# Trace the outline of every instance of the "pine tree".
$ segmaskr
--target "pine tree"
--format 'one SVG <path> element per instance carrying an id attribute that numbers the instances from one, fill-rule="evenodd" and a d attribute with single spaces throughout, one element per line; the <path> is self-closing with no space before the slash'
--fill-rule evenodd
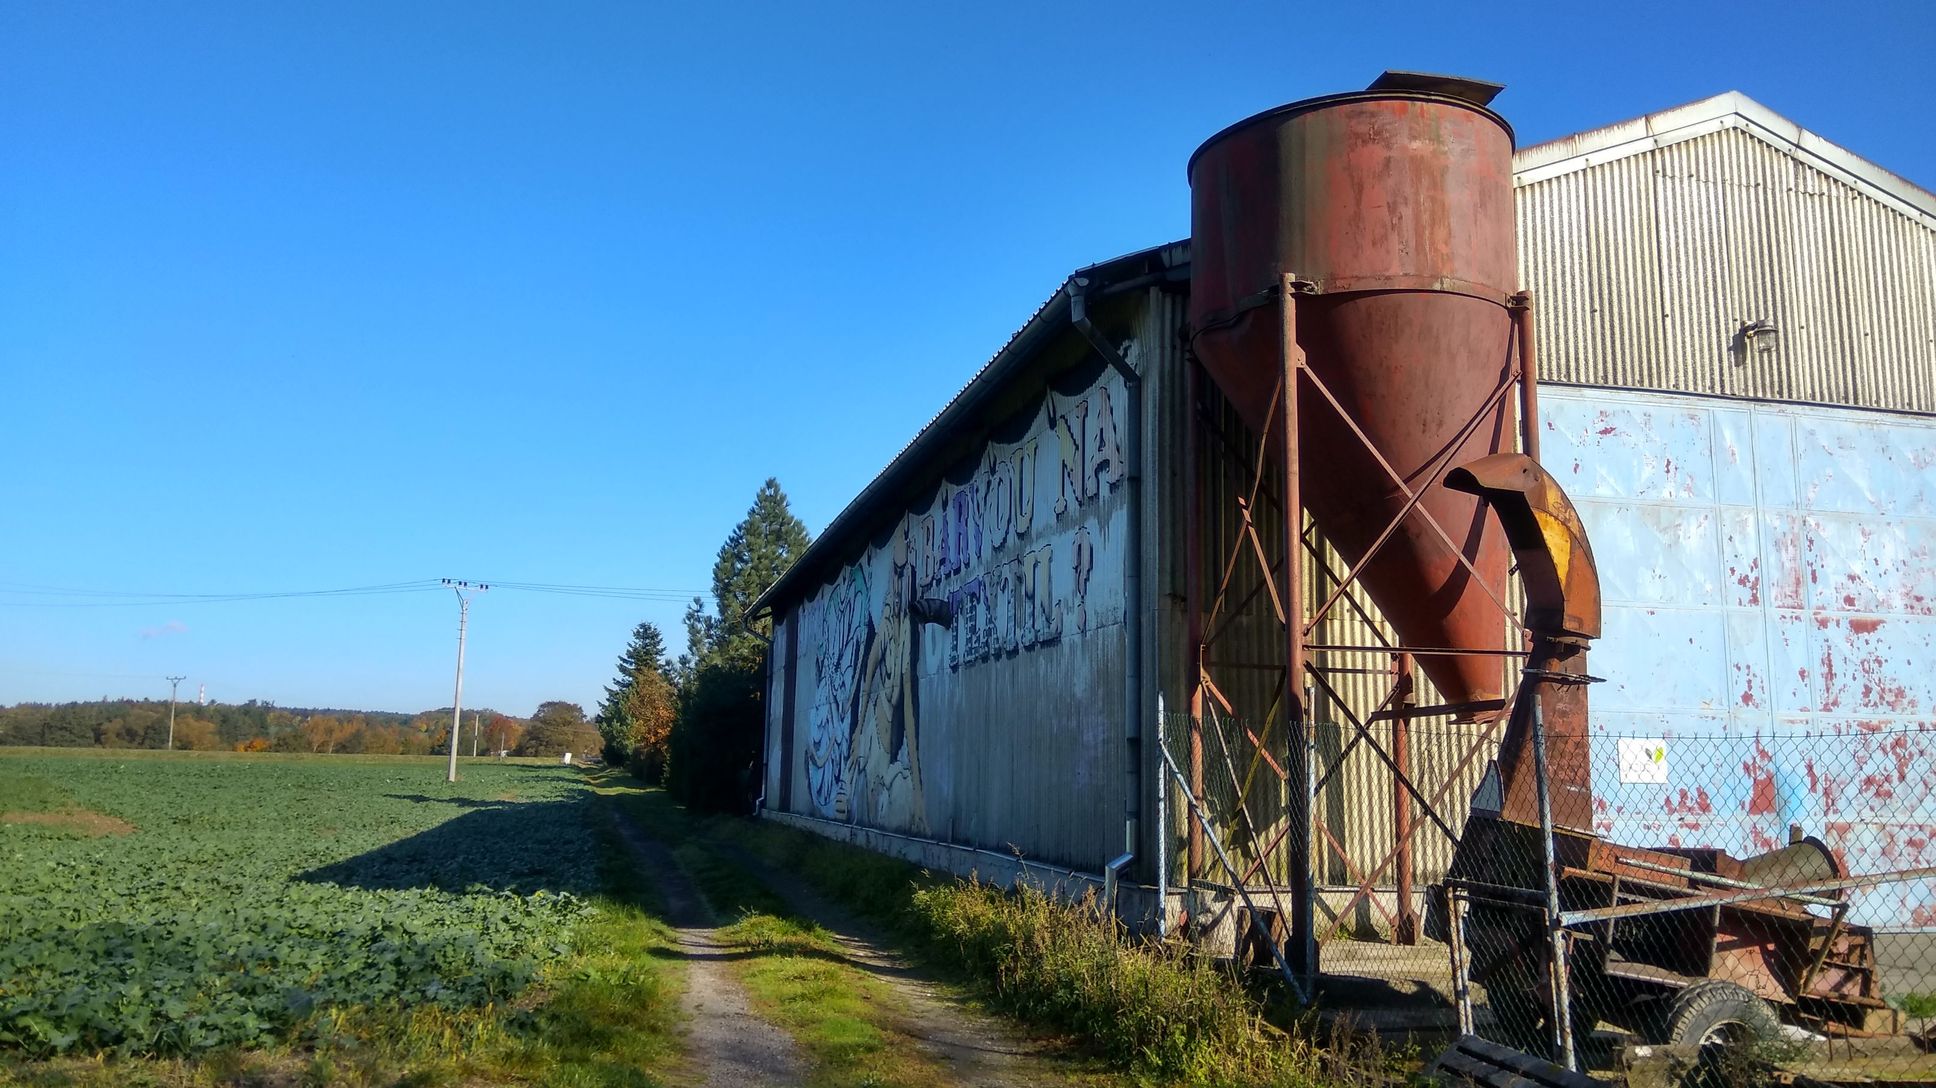
<path id="1" fill-rule="evenodd" d="M 771 623 L 763 619 L 749 630 L 746 621 L 753 602 L 787 570 L 811 542 L 805 524 L 791 512 L 788 500 L 777 479 L 767 478 L 744 519 L 734 528 L 719 550 L 713 572 L 714 613 L 706 616 L 697 597 L 687 612 L 688 634 L 696 664 L 719 660 L 741 666 L 758 666 Z"/>
<path id="2" fill-rule="evenodd" d="M 632 640 L 618 660 L 618 675 L 607 688 L 595 720 L 604 745 L 604 757 L 609 764 L 627 766 L 648 782 L 658 782 L 664 762 L 665 748 L 676 709 L 676 693 L 670 677 L 663 636 L 654 624 L 642 621 L 634 630 Z"/>
<path id="3" fill-rule="evenodd" d="M 682 685 L 678 716 L 670 739 L 668 779 L 675 795 L 692 807 L 729 811 L 740 810 L 755 792 L 761 730 L 761 673 L 771 621 L 748 622 L 751 606 L 800 556 L 811 541 L 804 523 L 793 515 L 779 482 L 771 477 L 761 487 L 745 519 L 735 526 L 719 551 L 713 574 L 713 611 L 709 615 L 697 598 L 685 615 L 691 657 L 687 682 Z"/>

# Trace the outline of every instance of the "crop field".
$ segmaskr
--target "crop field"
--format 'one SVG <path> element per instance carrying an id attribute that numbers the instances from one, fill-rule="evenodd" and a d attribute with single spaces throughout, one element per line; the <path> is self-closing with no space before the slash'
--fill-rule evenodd
<path id="1" fill-rule="evenodd" d="M 35 1057 L 94 1052 L 167 1056 L 271 1045 L 311 1028 L 329 1008 L 468 1008 L 513 1001 L 551 960 L 566 956 L 600 886 L 596 839 L 586 823 L 593 799 L 579 771 L 553 765 L 466 761 L 460 785 L 444 784 L 441 761 L 428 759 L 15 750 L 0 752 L 0 1048 Z"/>

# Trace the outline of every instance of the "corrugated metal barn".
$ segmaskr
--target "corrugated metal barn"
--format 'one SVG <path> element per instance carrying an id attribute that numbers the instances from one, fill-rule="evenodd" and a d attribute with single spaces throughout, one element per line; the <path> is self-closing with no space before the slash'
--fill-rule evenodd
<path id="1" fill-rule="evenodd" d="M 841 514 L 763 600 L 772 616 L 764 814 L 951 870 L 1081 880 L 1121 872 L 1124 914 L 1146 921 L 1163 885 L 1166 918 L 1192 880 L 1213 883 L 1158 742 L 1183 761 L 1175 720 L 1194 687 L 1193 636 L 1214 636 L 1214 701 L 1235 740 L 1197 756 L 1247 807 L 1225 842 L 1263 886 L 1291 886 L 1306 866 L 1318 891 L 1320 937 L 1412 935 L 1424 885 L 1441 877 L 1496 738 L 1482 721 L 1439 720 L 1411 728 L 1383 713 L 1400 662 L 1381 614 L 1310 525 L 1299 594 L 1326 678 L 1310 692 L 1311 764 L 1300 777 L 1280 720 L 1286 633 L 1269 570 L 1286 550 L 1272 464 L 1235 408 L 1198 374 L 1188 346 L 1191 245 L 1176 242 L 1077 271 Z M 1936 406 L 1936 198 L 1733 93 L 1514 154 L 1519 273 L 1538 338 L 1540 458 L 1578 504 L 1597 555 L 1606 610 L 1592 718 L 1594 763 L 1595 829 L 1626 840 L 1758 850 L 1807 824 L 1866 870 L 1936 863 Z M 1910 884 L 1860 902 L 1860 922 L 1901 927 L 1936 923 L 1936 891 Z M 1835 754 L 1773 743 L 1784 734 L 1849 736 Z M 1285 834 L 1299 788 L 1312 791 L 1308 835 Z M 1185 602 L 1213 595 L 1217 609 L 1193 622 Z M 1442 702 L 1421 675 L 1414 701 Z M 1190 472 L 1205 502 L 1184 502 Z"/>

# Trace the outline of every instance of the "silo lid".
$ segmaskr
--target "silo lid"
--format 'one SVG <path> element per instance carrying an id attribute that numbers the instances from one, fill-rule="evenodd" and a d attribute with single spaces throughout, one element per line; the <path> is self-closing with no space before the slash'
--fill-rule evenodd
<path id="1" fill-rule="evenodd" d="M 1367 91 L 1406 91 L 1427 93 L 1460 99 L 1485 108 L 1504 88 L 1504 84 L 1458 76 L 1405 71 L 1387 70 L 1371 83 Z"/>

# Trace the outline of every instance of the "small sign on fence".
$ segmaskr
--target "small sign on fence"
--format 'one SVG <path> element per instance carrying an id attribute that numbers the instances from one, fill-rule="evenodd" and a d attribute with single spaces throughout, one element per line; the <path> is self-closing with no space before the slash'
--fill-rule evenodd
<path id="1" fill-rule="evenodd" d="M 1618 780 L 1623 784 L 1666 784 L 1668 780 L 1665 743 L 1663 739 L 1621 737 L 1617 744 Z"/>

